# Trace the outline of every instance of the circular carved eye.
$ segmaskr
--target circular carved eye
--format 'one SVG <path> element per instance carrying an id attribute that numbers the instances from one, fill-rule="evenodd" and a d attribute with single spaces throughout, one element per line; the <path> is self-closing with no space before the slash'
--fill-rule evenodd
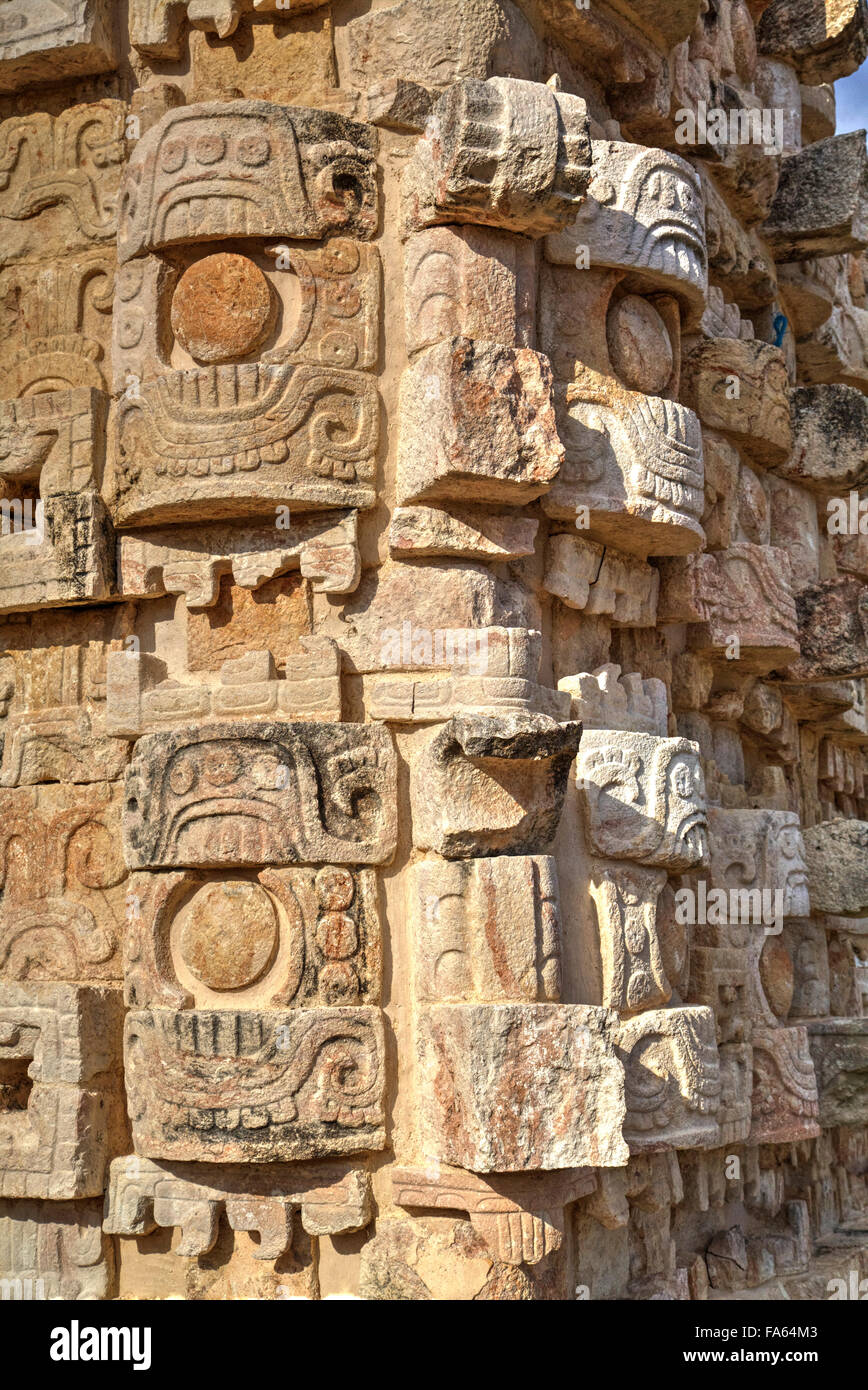
<path id="1" fill-rule="evenodd" d="M 353 877 L 349 870 L 333 867 L 325 867 L 318 872 L 315 882 L 318 898 L 323 907 L 332 912 L 340 911 L 348 907 L 353 900 L 355 889 Z"/>
<path id="2" fill-rule="evenodd" d="M 173 765 L 169 774 L 169 784 L 174 794 L 180 796 L 186 794 L 192 787 L 196 780 L 196 772 L 192 760 L 187 757 L 182 756 Z"/>
<path id="3" fill-rule="evenodd" d="M 224 158 L 226 151 L 226 141 L 221 135 L 202 135 L 196 140 L 194 150 L 196 159 L 200 164 L 207 165 L 215 164 Z"/>
<path id="4" fill-rule="evenodd" d="M 619 379 L 628 387 L 647 395 L 659 396 L 671 380 L 674 364 L 673 350 L 665 322 L 651 303 L 637 296 L 629 295 L 619 301 L 609 313 L 607 325 L 607 339 L 612 365 Z"/>
<path id="5" fill-rule="evenodd" d="M 245 136 L 239 140 L 237 147 L 237 153 L 239 161 L 247 166 L 256 167 L 264 165 L 270 157 L 270 143 L 264 135 Z"/>
<path id="6" fill-rule="evenodd" d="M 223 746 L 211 750 L 206 754 L 204 762 L 204 778 L 213 785 L 223 787 L 229 785 L 235 781 L 241 772 L 241 761 L 237 753 L 227 746 Z"/>
<path id="7" fill-rule="evenodd" d="M 160 151 L 160 163 L 163 170 L 168 173 L 174 173 L 181 169 L 186 161 L 187 153 L 186 146 L 183 141 L 177 140 L 167 142 Z"/>
<path id="8" fill-rule="evenodd" d="M 255 263 L 245 256 L 232 253 L 219 253 L 200 260 L 187 269 L 176 287 L 172 302 L 171 323 L 175 337 L 194 360 L 204 363 L 223 363 L 244 358 L 260 346 L 271 330 L 276 316 L 276 301 L 267 278 Z"/>
<path id="9" fill-rule="evenodd" d="M 209 988 L 218 991 L 229 991 L 247 988 L 260 978 L 273 961 L 278 943 L 279 925 L 276 910 L 270 897 L 260 885 L 242 879 L 204 884 L 183 909 L 183 917 L 177 939 L 179 951 L 184 963 L 193 975 Z"/>

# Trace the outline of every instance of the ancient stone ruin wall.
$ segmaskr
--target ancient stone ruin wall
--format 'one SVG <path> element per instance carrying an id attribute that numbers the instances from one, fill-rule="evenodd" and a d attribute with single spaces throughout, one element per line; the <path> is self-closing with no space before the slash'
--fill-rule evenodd
<path id="1" fill-rule="evenodd" d="M 834 80 L 857 69 L 868 49 L 865 0 L 123 0 L 3 0 L 0 15 L 0 1279 L 62 1298 L 673 1299 L 828 1296 L 829 1280 L 868 1263 L 862 1247 L 868 1164 L 868 787 L 868 543 L 862 491 L 868 484 L 868 159 L 863 134 L 835 136 Z"/>

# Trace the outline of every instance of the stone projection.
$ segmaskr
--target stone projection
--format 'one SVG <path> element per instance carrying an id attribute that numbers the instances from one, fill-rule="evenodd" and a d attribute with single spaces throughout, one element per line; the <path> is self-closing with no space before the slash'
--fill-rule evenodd
<path id="1" fill-rule="evenodd" d="M 0 0 L 0 1286 L 71 1300 L 802 1300 L 868 1262 L 868 173 L 864 133 L 836 133 L 834 84 L 868 56 L 865 0 L 196 0 Z"/>

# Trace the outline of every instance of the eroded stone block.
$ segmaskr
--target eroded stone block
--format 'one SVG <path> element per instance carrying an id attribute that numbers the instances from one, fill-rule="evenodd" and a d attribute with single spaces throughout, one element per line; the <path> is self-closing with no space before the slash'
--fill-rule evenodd
<path id="1" fill-rule="evenodd" d="M 7 0 L 0 26 L 0 92 L 9 92 L 55 80 L 109 72 L 118 64 L 118 50 L 113 8 L 109 0 Z"/>
<path id="2" fill-rule="evenodd" d="M 623 555 L 597 543 L 568 534 L 555 534 L 547 542 L 544 587 L 568 607 L 582 610 L 589 616 L 611 616 L 613 626 L 652 628 L 656 623 L 660 577 L 658 569 L 631 556 Z"/>
<path id="3" fill-rule="evenodd" d="M 114 547 L 112 526 L 105 506 L 98 494 L 85 491 L 49 497 L 40 506 L 35 527 L 0 535 L 0 612 L 7 613 L 102 600 L 110 596 L 114 574 Z"/>
<path id="4" fill-rule="evenodd" d="M 856 71 L 868 55 L 868 15 L 861 0 L 834 0 L 831 4 L 818 0 L 775 0 L 763 10 L 758 22 L 757 39 L 760 51 L 779 55 L 795 66 L 802 81 L 810 86 L 836 81 Z"/>
<path id="5" fill-rule="evenodd" d="M 536 83 L 498 77 L 485 82 L 471 79 L 457 83 L 438 102 L 404 175 L 405 222 L 408 231 L 440 223 L 471 222 L 537 237 L 564 227 L 586 191 L 590 179 L 591 148 L 587 110 L 584 100 Z"/>
<path id="6" fill-rule="evenodd" d="M 534 542 L 540 524 L 536 520 L 478 512 L 463 508 L 442 509 L 422 506 L 396 508 L 393 513 L 389 536 L 390 552 L 396 559 L 409 560 L 440 556 L 456 559 L 481 559 L 499 562 L 534 554 Z"/>
<path id="7" fill-rule="evenodd" d="M 159 1228 L 181 1228 L 181 1238 L 173 1253 L 190 1259 L 208 1253 L 217 1242 L 220 1215 L 225 1214 L 232 1230 L 257 1232 L 260 1239 L 252 1257 L 259 1260 L 276 1261 L 290 1249 L 295 1213 L 299 1214 L 303 1229 L 313 1235 L 341 1234 L 362 1229 L 370 1221 L 372 1213 L 369 1175 L 362 1171 L 324 1165 L 293 1165 L 291 1169 L 268 1168 L 266 1177 L 248 1170 L 211 1169 L 205 1174 L 195 1166 L 154 1162 L 135 1155 L 117 1159 L 111 1165 L 104 1231 L 121 1236 L 144 1236 Z"/>
<path id="8" fill-rule="evenodd" d="M 193 871 L 135 875 L 129 880 L 127 929 L 125 941 L 125 999 L 130 1008 L 217 1009 L 363 1005 L 379 1003 L 381 964 L 380 926 L 373 872 L 328 865 L 315 869 L 262 870 L 257 874 L 228 876 Z"/>
<path id="9" fill-rule="evenodd" d="M 805 681 L 861 677 L 868 674 L 868 587 L 853 576 L 845 575 L 839 578 L 813 584 L 796 593 L 796 598 L 801 656 L 788 670 L 789 679 Z"/>
<path id="10" fill-rule="evenodd" d="M 588 890 L 595 909 L 602 967 L 603 1005 L 627 1016 L 667 1004 L 673 995 L 673 979 L 683 970 L 686 958 L 687 938 L 683 929 L 679 929 L 665 895 L 666 875 L 662 870 L 644 869 L 632 864 L 593 860 Z"/>
<path id="11" fill-rule="evenodd" d="M 749 1144 L 790 1143 L 817 1137 L 819 1133 L 817 1083 L 808 1042 L 808 1031 L 803 1026 L 771 1029 L 755 1028 L 753 1034 L 753 1063 L 754 1069 L 752 1123 Z"/>
<path id="12" fill-rule="evenodd" d="M 783 352 L 757 340 L 743 341 L 727 338 L 715 338 L 702 343 L 690 351 L 683 364 L 682 388 L 685 402 L 693 408 L 705 426 L 721 431 L 741 447 L 749 457 L 766 466 L 785 463 L 793 447 L 788 374 Z"/>
<path id="13" fill-rule="evenodd" d="M 581 724 L 557 722 L 546 715 L 514 714 L 501 716 L 457 715 L 434 734 L 411 768 L 411 796 L 414 844 L 419 848 L 431 848 L 448 858 L 466 859 L 480 854 L 513 853 L 544 850 L 554 837 L 562 809 L 568 773 L 581 737 Z"/>
<path id="14" fill-rule="evenodd" d="M 808 1029 L 810 1049 L 816 1073 L 819 1097 L 819 1119 L 823 1128 L 865 1124 L 868 1116 L 868 1019 L 835 1019 L 812 1022 Z"/>
<path id="15" fill-rule="evenodd" d="M 663 739 L 640 733 L 589 730 L 583 734 L 576 766 L 576 777 L 590 845 L 595 853 L 611 858 L 626 859 L 651 866 L 683 870 L 707 860 L 707 820 L 704 782 L 698 745 L 686 739 Z"/>
<path id="16" fill-rule="evenodd" d="M 102 1231 L 103 1202 L 87 1201 L 73 1203 L 26 1201 L 0 1202 L 0 1280 L 5 1291 L 11 1280 L 10 1299 L 15 1300 L 101 1300 L 111 1297 L 114 1290 L 114 1261 L 112 1243 Z"/>
<path id="17" fill-rule="evenodd" d="M 624 1118 L 624 1075 L 605 1030 L 610 1016 L 605 1010 L 575 1005 L 539 1004 L 466 1005 L 444 1004 L 427 1006 L 419 1016 L 420 1115 L 426 1152 L 444 1162 L 481 1173 L 571 1168 L 583 1166 L 616 1167 L 626 1162 L 627 1150 L 620 1133 Z"/>
<path id="18" fill-rule="evenodd" d="M 861 131 L 832 137 L 809 146 L 798 154 L 781 160 L 781 175 L 771 213 L 763 228 L 763 235 L 779 261 L 798 261 L 817 256 L 830 256 L 845 252 L 860 252 L 868 243 L 868 153 Z"/>
<path id="19" fill-rule="evenodd" d="M 861 820 L 839 819 L 812 826 L 805 830 L 804 835 L 811 899 L 815 911 L 830 913 L 845 918 L 859 918 L 868 911 L 868 825 Z"/>
<path id="20" fill-rule="evenodd" d="M 173 734 L 147 735 L 136 744 L 125 786 L 124 849 L 130 868 L 281 865 L 297 862 L 380 863 L 390 860 L 396 845 L 396 761 L 390 733 L 384 727 L 343 724 L 226 723 L 192 727 Z"/>
<path id="21" fill-rule="evenodd" d="M 561 936 L 556 860 L 545 856 L 498 856 L 457 862 L 423 861 L 412 869 L 410 905 L 416 961 L 417 995 L 424 1002 L 555 1002 L 560 998 Z"/>
<path id="22" fill-rule="evenodd" d="M 625 1068 L 625 1093 L 626 1115 L 623 1134 L 632 1154 L 659 1152 L 674 1148 L 714 1147 L 720 1142 L 717 1120 L 721 1091 L 720 1068 L 712 1009 L 684 1007 L 648 1011 L 620 1024 L 615 1034 L 617 1050 Z"/>
<path id="23" fill-rule="evenodd" d="M 411 235 L 405 243 L 404 260 L 406 341 L 410 354 L 457 337 L 480 339 L 512 347 L 534 347 L 537 259 L 531 241 L 489 228 L 469 227 L 435 227 Z"/>
<path id="24" fill-rule="evenodd" d="M 122 1014 L 119 990 L 63 984 L 39 984 L 0 982 L 0 1063 L 4 1082 L 0 1091 L 0 1195 L 11 1197 L 35 1197 L 59 1200 L 100 1195 L 106 1166 L 123 1135 L 122 1102 L 116 1071 Z"/>
<path id="25" fill-rule="evenodd" d="M 621 730 L 666 737 L 668 730 L 668 696 L 665 684 L 656 678 L 644 679 L 637 673 L 621 673 L 621 667 L 607 663 L 593 672 L 562 678 L 558 684 L 559 690 L 569 692 L 572 703 L 572 717 L 581 721 L 585 729 Z"/>
<path id="26" fill-rule="evenodd" d="M 382 1149 L 385 1145 L 384 1117 L 385 1073 L 383 1030 L 379 1010 L 371 1008 L 318 1008 L 292 1011 L 202 1010 L 135 1012 L 127 1014 L 124 1049 L 126 1089 L 136 1153 L 149 1158 L 215 1163 L 254 1163 L 292 1160 Z"/>
<path id="27" fill-rule="evenodd" d="M 401 386 L 398 497 L 400 503 L 441 500 L 527 503 L 547 490 L 557 474 L 564 454 L 557 434 L 552 397 L 552 374 L 548 359 L 530 349 L 516 349 L 458 337 L 427 350 L 404 375 Z"/>

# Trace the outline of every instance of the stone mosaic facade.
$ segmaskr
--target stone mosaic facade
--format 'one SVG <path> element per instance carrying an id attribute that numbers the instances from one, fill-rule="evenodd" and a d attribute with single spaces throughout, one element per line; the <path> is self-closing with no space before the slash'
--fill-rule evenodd
<path id="1" fill-rule="evenodd" d="M 868 1264 L 868 766 L 868 259 L 868 163 L 864 135 L 836 135 L 834 84 L 868 55 L 866 0 L 375 0 L 366 13 L 347 0 L 130 0 L 123 32 L 113 0 L 5 0 L 0 18 L 0 1281 L 41 1281 L 47 1298 L 677 1300 L 824 1298 L 826 1277 Z"/>

